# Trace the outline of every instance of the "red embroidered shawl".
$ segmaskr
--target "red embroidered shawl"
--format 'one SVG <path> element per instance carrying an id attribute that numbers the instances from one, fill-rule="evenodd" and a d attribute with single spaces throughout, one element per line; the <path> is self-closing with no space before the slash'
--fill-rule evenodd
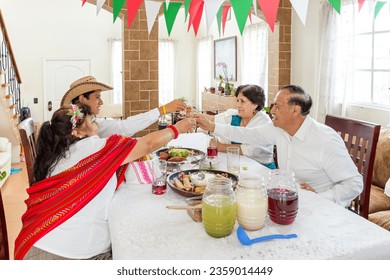
<path id="1" fill-rule="evenodd" d="M 134 147 L 137 141 L 134 139 L 117 135 L 113 135 L 108 138 L 105 146 L 99 151 L 80 161 L 74 166 L 56 175 L 47 178 L 34 184 L 27 190 L 29 197 L 25 202 L 27 206 L 27 210 L 22 217 L 23 226 L 21 231 L 15 241 L 15 252 L 14 256 L 15 260 L 21 260 L 28 251 L 40 238 L 70 218 L 92 200 L 105 186 L 116 171 L 118 178 L 117 188 L 124 179 L 124 175 L 127 165 L 120 165 Z"/>

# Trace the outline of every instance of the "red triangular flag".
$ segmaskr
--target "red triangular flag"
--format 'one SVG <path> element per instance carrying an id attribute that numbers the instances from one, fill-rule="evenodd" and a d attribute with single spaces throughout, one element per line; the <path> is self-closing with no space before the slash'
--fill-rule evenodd
<path id="1" fill-rule="evenodd" d="M 222 34 L 224 34 L 225 27 L 228 13 L 230 8 L 231 8 L 231 5 L 225 5 L 224 7 L 223 5 L 222 16 Z"/>
<path id="2" fill-rule="evenodd" d="M 140 6 L 143 1 L 144 0 L 127 0 L 127 16 L 128 28 L 130 28 L 132 22 Z"/>
<path id="3" fill-rule="evenodd" d="M 361 9 L 365 1 L 366 0 L 358 0 L 358 4 L 359 4 L 358 9 L 359 13 Z"/>
<path id="4" fill-rule="evenodd" d="M 280 0 L 257 0 L 260 7 L 263 12 L 264 15 L 268 24 L 273 32 L 277 14 L 279 4 Z"/>
<path id="5" fill-rule="evenodd" d="M 203 0 L 192 0 L 190 4 L 189 10 L 188 12 L 190 16 L 188 23 L 188 27 L 187 32 L 188 32 L 190 28 L 193 23 L 194 20 L 198 13 L 198 11 L 201 5 L 203 10 Z"/>
<path id="6" fill-rule="evenodd" d="M 83 0 L 82 2 L 82 6 L 84 6 L 84 5 L 87 1 L 88 0 Z"/>
<path id="7" fill-rule="evenodd" d="M 202 16 L 203 12 L 204 2 L 202 1 L 197 13 L 193 20 L 192 25 L 193 25 L 193 29 L 196 37 L 198 30 Z"/>

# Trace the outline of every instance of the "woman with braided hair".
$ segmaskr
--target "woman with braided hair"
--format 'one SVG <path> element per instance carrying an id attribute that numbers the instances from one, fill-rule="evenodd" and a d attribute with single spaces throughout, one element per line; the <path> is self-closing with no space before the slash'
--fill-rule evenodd
<path id="1" fill-rule="evenodd" d="M 107 219 L 108 207 L 116 189 L 123 180 L 127 164 L 163 146 L 181 133 L 191 131 L 196 125 L 195 120 L 189 118 L 165 129 L 148 134 L 138 140 L 124 136 L 112 135 L 106 139 L 97 137 L 98 126 L 88 106 L 83 104 L 78 104 L 68 108 L 61 108 L 54 113 L 51 122 L 45 122 L 40 129 L 36 161 L 34 165 L 35 183 L 27 190 L 30 197 L 26 200 L 27 210 L 22 219 L 23 227 L 15 242 L 15 259 L 111 259 L 111 242 Z"/>

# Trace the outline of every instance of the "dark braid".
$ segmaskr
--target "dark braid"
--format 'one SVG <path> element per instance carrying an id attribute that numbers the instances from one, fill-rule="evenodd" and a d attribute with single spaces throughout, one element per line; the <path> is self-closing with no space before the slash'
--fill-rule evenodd
<path id="1" fill-rule="evenodd" d="M 58 163 L 60 159 L 64 158 L 71 145 L 81 139 L 72 136 L 72 124 L 70 121 L 71 116 L 66 115 L 70 109 L 68 108 L 61 108 L 54 112 L 50 123 L 49 121 L 44 122 L 39 131 L 37 142 L 37 156 L 34 165 L 34 176 L 35 182 L 40 181 L 50 175 L 53 170 L 54 166 Z M 90 115 L 91 111 L 89 106 L 82 104 L 77 105 L 84 114 L 83 118 L 77 125 L 78 128 L 85 120 L 86 115 Z"/>

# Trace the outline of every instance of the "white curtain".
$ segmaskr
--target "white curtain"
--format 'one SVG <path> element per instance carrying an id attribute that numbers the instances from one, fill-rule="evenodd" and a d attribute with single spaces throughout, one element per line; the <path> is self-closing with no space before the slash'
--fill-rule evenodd
<path id="1" fill-rule="evenodd" d="M 197 91 L 196 101 L 198 110 L 201 111 L 202 109 L 202 93 L 204 90 L 204 88 L 210 88 L 212 84 L 213 71 L 212 58 L 212 53 L 213 41 L 211 36 L 210 36 L 199 39 L 197 42 Z"/>
<path id="2" fill-rule="evenodd" d="M 317 92 L 318 92 L 317 113 L 316 119 L 321 122 L 324 122 L 326 114 L 335 114 L 345 116 L 346 110 L 346 106 L 347 94 L 352 92 L 353 84 L 354 58 L 353 60 L 354 52 L 354 10 L 356 7 L 355 1 L 342 1 L 341 12 L 340 16 L 331 5 L 325 1 L 321 10 L 320 27 L 319 31 L 322 35 L 319 41 L 320 66 L 319 71 L 319 80 Z"/>
<path id="3" fill-rule="evenodd" d="M 268 27 L 266 22 L 262 21 L 262 22 L 245 27 L 244 33 L 242 38 L 243 40 L 243 57 L 241 70 L 242 76 L 242 84 L 255 84 L 261 86 L 266 93 L 268 90 Z"/>
<path id="4" fill-rule="evenodd" d="M 159 39 L 159 62 L 158 66 L 159 72 L 159 104 L 166 104 L 174 99 L 175 85 L 175 47 L 176 43 L 174 40 L 166 39 Z"/>

